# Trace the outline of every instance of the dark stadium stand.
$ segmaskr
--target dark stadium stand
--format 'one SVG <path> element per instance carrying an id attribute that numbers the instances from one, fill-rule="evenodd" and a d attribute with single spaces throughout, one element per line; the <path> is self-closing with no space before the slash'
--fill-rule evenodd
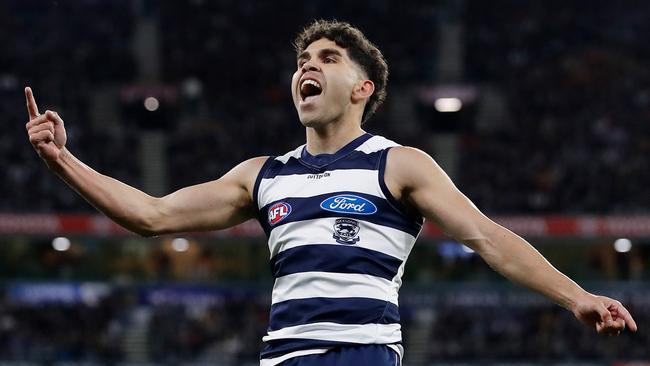
<path id="1" fill-rule="evenodd" d="M 121 287 L 111 293 L 98 295 L 99 301 L 93 302 L 91 283 L 82 291 L 79 284 L 58 284 L 13 285 L 0 306 L 2 322 L 0 329 L 0 359 L 34 362 L 85 362 L 89 364 L 121 361 L 127 359 L 136 360 L 143 355 L 160 364 L 209 363 L 224 365 L 255 364 L 268 317 L 268 289 L 187 286 Z M 404 363 L 415 365 L 429 365 L 459 363 L 493 364 L 539 362 L 546 364 L 575 363 L 599 365 L 617 361 L 649 359 L 648 335 L 644 333 L 623 335 L 615 340 L 600 337 L 571 318 L 571 314 L 521 290 L 467 285 L 463 289 L 439 287 L 407 291 L 402 297 L 401 315 L 404 327 L 404 344 L 409 350 Z M 636 317 L 637 324 L 648 324 L 650 304 L 647 296 L 639 296 L 635 287 L 625 286 L 604 291 L 622 298 Z M 43 295 L 48 286 L 68 286 L 68 293 L 80 290 L 80 294 L 49 297 Z M 42 296 L 34 295 L 37 289 Z"/>
<path id="2" fill-rule="evenodd" d="M 0 55 L 0 111 L 5 121 L 0 149 L 0 164 L 4 171 L 4 178 L 0 182 L 1 191 L 0 212 L 90 211 L 90 207 L 54 176 L 44 173 L 43 165 L 26 142 L 25 125 L 27 121 L 23 89 L 27 84 L 32 86 L 40 103 L 41 113 L 47 109 L 57 110 L 70 123 L 68 127 L 70 149 L 91 166 L 136 185 L 140 179 L 135 160 L 131 158 L 133 145 L 128 142 L 130 135 L 128 129 L 124 137 L 111 134 L 109 129 L 92 123 L 91 96 L 99 88 L 110 83 L 126 83 L 134 77 L 133 56 L 129 47 L 133 21 L 128 1 L 62 1 L 48 2 L 36 0 L 27 1 L 11 0 L 0 3 L 0 39 L 6 49 Z"/>
<path id="3" fill-rule="evenodd" d="M 468 79 L 498 86 L 506 96 L 510 118 L 497 126 L 466 133 L 460 184 L 477 205 L 491 212 L 557 212 L 582 213 L 645 212 L 650 206 L 650 172 L 648 159 L 650 150 L 650 125 L 647 118 L 650 105 L 650 53 L 645 45 L 645 36 L 650 30 L 650 14 L 645 4 L 571 1 L 546 5 L 505 0 L 494 2 L 468 2 L 466 39 Z"/>
<path id="4" fill-rule="evenodd" d="M 440 22 L 454 20 L 460 24 L 463 53 L 461 79 L 453 81 L 477 92 L 477 106 L 490 95 L 498 96 L 501 119 L 491 124 L 474 105 L 465 122 L 452 126 L 459 143 L 456 183 L 486 214 L 511 217 L 510 224 L 542 243 L 538 248 L 558 266 L 580 282 L 621 298 L 635 316 L 641 332 L 603 339 L 571 318 L 571 314 L 539 298 L 509 286 L 479 259 L 455 243 L 442 241 L 439 230 L 424 233 L 410 260 L 401 305 L 407 366 L 444 365 L 562 364 L 623 366 L 627 362 L 650 362 L 650 287 L 649 206 L 650 202 L 650 7 L 644 2 L 567 1 L 533 2 L 510 0 L 480 1 L 266 1 L 1 0 L 0 4 L 0 112 L 3 128 L 0 137 L 0 287 L 0 366 L 160 365 L 201 364 L 232 366 L 255 365 L 268 318 L 269 292 L 268 254 L 259 231 L 247 228 L 197 237 L 202 246 L 180 265 L 167 247 L 170 238 L 137 239 L 88 214 L 96 211 L 45 168 L 26 138 L 23 86 L 32 85 L 41 110 L 56 109 L 66 121 L 69 150 L 95 169 L 141 189 L 148 187 L 144 135 L 164 136 L 159 173 L 168 180 L 161 186 L 166 192 L 219 177 L 241 161 L 257 155 L 281 154 L 305 141 L 289 92 L 289 81 L 296 64 L 291 42 L 298 29 L 317 17 L 351 21 L 382 49 L 390 66 L 388 100 L 365 129 L 431 152 L 437 123 L 448 123 L 440 114 L 431 127 L 422 115 L 402 111 L 419 108 L 406 92 L 443 83 L 445 76 L 438 73 Z M 159 75 L 148 76 L 136 46 L 143 27 L 152 24 L 158 38 L 154 54 L 145 55 L 157 63 Z M 635 244 L 629 253 L 615 253 L 610 242 L 628 233 Z M 72 249 L 61 254 L 50 247 L 53 236 L 71 235 Z M 150 94 L 158 96 L 162 105 L 156 114 L 144 111 L 141 99 Z"/>
<path id="5" fill-rule="evenodd" d="M 547 7 L 502 0 L 496 6 L 470 2 L 465 10 L 467 82 L 494 85 L 504 92 L 507 102 L 509 119 L 487 129 L 466 128 L 463 134 L 459 186 L 487 212 L 548 212 L 595 213 L 643 211 L 650 205 L 648 162 L 649 55 L 644 46 L 649 17 L 640 4 L 614 6 L 615 22 L 601 22 L 600 14 L 610 12 L 610 4 L 600 3 L 585 13 L 581 1 Z M 180 89 L 189 81 L 198 80 L 203 90 L 197 99 L 178 102 L 178 119 L 164 131 L 172 138 L 167 149 L 170 190 L 216 178 L 241 161 L 252 156 L 281 153 L 301 143 L 302 137 L 287 90 L 294 63 L 290 42 L 298 28 L 314 16 L 328 17 L 323 4 L 295 8 L 286 3 L 255 7 L 245 2 L 215 2 L 163 3 L 160 8 L 162 82 Z M 141 170 L 136 159 L 124 158 L 137 152 L 139 127 L 122 123 L 133 119 L 123 115 L 120 134 L 91 123 L 90 100 L 97 88 L 134 83 L 136 70 L 130 48 L 135 12 L 127 1 L 47 3 L 43 12 L 36 11 L 41 2 L 4 1 L 6 23 L 0 37 L 15 40 L 16 52 L 2 54 L 1 110 L 9 122 L 11 133 L 0 146 L 8 179 L 2 181 L 3 192 L 12 192 L 0 204 L 4 211 L 91 211 L 90 207 L 78 199 L 52 177 L 44 177 L 26 198 L 19 188 L 42 170 L 23 138 L 22 85 L 32 84 L 43 107 L 57 108 L 68 122 L 71 150 L 99 170 L 141 187 Z M 391 88 L 431 81 L 436 47 L 423 47 L 435 37 L 436 6 L 426 5 L 402 10 L 395 4 L 369 5 L 370 12 L 354 12 L 360 6 L 339 1 L 334 8 L 367 32 L 383 48 L 391 66 Z M 397 141 L 427 148 L 426 134 L 412 135 L 400 130 L 398 121 L 389 119 L 390 98 L 383 111 L 367 126 L 370 132 L 386 133 Z M 279 23 L 272 21 L 290 7 L 295 15 L 290 21 Z M 37 43 L 38 47 L 25 47 L 47 28 L 50 36 Z M 7 14 L 35 14 L 34 23 Z M 200 169 L 185 170 L 188 162 L 199 164 Z M 549 11 L 562 15 L 548 18 Z M 102 14 L 99 22 L 92 14 Z M 243 144 L 238 136 L 248 136 Z M 404 32 L 386 32 L 398 28 Z"/>

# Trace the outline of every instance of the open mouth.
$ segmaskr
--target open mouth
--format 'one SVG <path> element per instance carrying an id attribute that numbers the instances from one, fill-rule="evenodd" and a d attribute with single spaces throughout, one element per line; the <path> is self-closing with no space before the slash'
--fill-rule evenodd
<path id="1" fill-rule="evenodd" d="M 314 98 L 322 93 L 322 89 L 321 85 L 317 81 L 309 79 L 305 79 L 302 83 L 300 87 L 300 91 L 301 99 L 306 102 Z"/>

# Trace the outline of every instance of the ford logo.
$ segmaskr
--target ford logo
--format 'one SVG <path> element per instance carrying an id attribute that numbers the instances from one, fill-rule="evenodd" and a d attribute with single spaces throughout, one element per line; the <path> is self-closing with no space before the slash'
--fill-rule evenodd
<path id="1" fill-rule="evenodd" d="M 321 202 L 320 207 L 324 210 L 340 213 L 344 213 L 364 215 L 369 215 L 377 212 L 377 207 L 370 201 L 364 198 L 355 195 L 347 194 L 343 194 L 327 198 Z"/>

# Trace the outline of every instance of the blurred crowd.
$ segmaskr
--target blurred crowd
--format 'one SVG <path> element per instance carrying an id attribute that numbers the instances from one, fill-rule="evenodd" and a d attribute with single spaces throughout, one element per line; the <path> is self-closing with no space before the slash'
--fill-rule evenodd
<path id="1" fill-rule="evenodd" d="M 152 309 L 151 327 L 147 337 L 148 347 L 148 352 L 153 362 L 177 364 L 186 361 L 197 361 L 239 364 L 246 361 L 253 362 L 258 359 L 262 345 L 261 340 L 265 332 L 265 325 L 268 321 L 268 306 L 264 303 L 246 298 L 237 298 L 228 300 L 223 304 L 193 310 L 181 305 L 174 305 L 160 306 Z"/>
<path id="2" fill-rule="evenodd" d="M 142 137 L 151 131 L 166 135 L 166 172 L 169 190 L 217 178 L 239 162 L 253 156 L 282 153 L 305 141 L 288 90 L 296 59 L 290 42 L 300 28 L 315 18 L 336 18 L 357 24 L 385 54 L 391 70 L 388 101 L 365 128 L 370 132 L 425 149 L 430 147 L 432 130 L 423 120 L 418 131 L 403 128 L 391 91 L 435 85 L 440 21 L 449 15 L 446 1 L 397 2 L 362 0 L 248 2 L 232 0 L 151 1 L 109 0 L 7 0 L 0 3 L 0 113 L 4 120 L 0 140 L 1 192 L 0 212 L 89 212 L 93 209 L 45 168 L 27 141 L 23 86 L 32 85 L 41 110 L 56 109 L 66 121 L 69 150 L 93 168 L 141 189 L 143 185 Z M 645 3 L 592 1 L 532 2 L 500 0 L 458 2 L 455 21 L 463 27 L 463 81 L 482 93 L 490 90 L 502 98 L 500 120 L 486 122 L 479 108 L 457 132 L 460 142 L 457 184 L 483 211 L 502 213 L 647 213 L 650 202 L 650 106 L 650 11 Z M 231 296 L 202 307 L 177 304 L 140 304 L 131 289 L 96 302 L 22 304 L 0 287 L 0 360 L 95 362 L 109 363 L 134 359 L 173 364 L 182 361 L 255 364 L 267 318 L 269 292 L 248 297 Z M 570 314 L 548 304 L 516 306 L 493 303 L 466 307 L 441 303 L 433 307 L 406 301 L 402 311 L 407 358 L 419 362 L 622 360 L 650 358 L 647 333 L 626 334 L 614 340 L 597 338 L 592 330 L 577 323 Z M 15 242 L 6 239 L 0 259 L 0 278 L 6 281 L 16 277 L 65 280 L 167 281 L 268 280 L 266 248 L 253 245 L 222 245 L 212 249 L 192 244 L 183 256 L 171 250 L 170 243 L 145 249 L 142 242 L 119 245 L 75 244 L 66 254 L 53 251 L 47 238 L 23 252 Z M 496 275 L 486 265 L 454 243 L 425 247 L 413 259 L 406 280 L 421 283 L 494 280 Z M 613 253 L 608 243 L 606 249 L 578 254 L 594 263 L 575 263 L 563 247 L 561 269 L 590 279 L 646 280 L 649 254 L 646 246 L 627 255 Z M 157 28 L 159 79 L 144 81 L 134 42 L 145 19 Z M 631 307 L 639 324 L 650 324 L 648 301 L 632 302 Z M 140 99 L 150 90 L 161 102 L 158 113 L 146 113 Z M 418 339 L 427 339 L 426 347 L 417 348 Z"/>
<path id="3" fill-rule="evenodd" d="M 350 21 L 365 31 L 368 37 L 378 43 L 391 65 L 391 86 L 410 83 L 424 77 L 422 70 L 432 70 L 434 48 L 421 47 L 435 37 L 434 6 L 425 2 L 407 8 L 396 2 L 359 1 L 318 1 L 302 3 L 287 0 L 265 3 L 220 0 L 216 1 L 168 2 L 161 7 L 160 18 L 165 27 L 162 37 L 163 78 L 168 83 L 180 85 L 186 96 L 179 106 L 184 116 L 173 128 L 175 132 L 169 147 L 171 185 L 173 189 L 218 177 L 243 160 L 260 155 L 281 154 L 304 143 L 304 131 L 299 124 L 290 93 L 290 81 L 296 67 L 296 56 L 291 43 L 299 30 L 315 18 L 334 18 Z M 374 131 L 390 124 L 386 114 L 379 114 L 372 122 L 370 129 Z M 201 98 L 195 101 L 186 92 L 201 84 Z M 200 168 L 188 170 L 193 164 L 199 164 Z M 398 28 L 403 32 L 391 32 Z M 283 14 L 292 14 L 288 19 Z M 184 172 L 180 176 L 173 172 Z M 396 12 L 403 16 L 395 17 Z"/>
<path id="4" fill-rule="evenodd" d="M 0 360 L 7 361 L 13 360 L 20 361 L 93 361 L 104 362 L 124 359 L 123 340 L 127 316 L 131 308 L 126 306 L 120 297 L 109 297 L 96 304 L 67 303 L 23 304 L 15 302 L 0 293 Z"/>
<path id="5" fill-rule="evenodd" d="M 189 288 L 183 291 L 182 299 L 168 297 L 169 302 L 154 303 L 143 301 L 136 288 L 122 288 L 119 294 L 112 294 L 97 303 L 76 302 L 19 304 L 16 298 L 7 295 L 0 303 L 0 361 L 17 360 L 49 363 L 54 361 L 98 363 L 135 362 L 152 362 L 156 364 L 180 364 L 184 362 L 213 363 L 224 365 L 256 364 L 268 317 L 268 293 L 264 290 L 246 295 L 223 295 L 218 288 L 213 290 L 217 296 L 206 302 L 206 290 Z M 479 291 L 447 290 L 436 288 L 403 293 L 401 310 L 407 364 L 416 366 L 435 363 L 464 362 L 605 362 L 648 359 L 650 354 L 648 333 L 641 329 L 638 333 L 624 332 L 617 338 L 599 337 L 593 329 L 578 322 L 571 313 L 540 299 L 518 292 L 507 292 L 487 287 Z M 634 289 L 618 289 L 618 294 L 625 293 L 624 301 L 640 325 L 650 323 L 650 309 L 646 298 L 634 295 Z"/>
<path id="6" fill-rule="evenodd" d="M 598 362 L 617 360 L 646 360 L 650 355 L 646 346 L 650 340 L 646 334 L 640 333 L 623 332 L 620 337 L 615 339 L 597 336 L 594 329 L 578 322 L 571 313 L 559 307 L 543 306 L 518 307 L 480 306 L 472 306 L 462 308 L 450 307 L 433 310 L 433 320 L 430 330 L 430 340 L 426 359 L 431 361 L 438 360 L 471 362 L 488 361 L 513 362 L 532 361 L 553 363 L 560 361 L 576 360 Z M 649 320 L 646 307 L 632 307 L 636 322 L 643 324 Z"/>
<path id="7" fill-rule="evenodd" d="M 633 213 L 647 210 L 650 205 L 650 160 L 650 51 L 646 45 L 646 35 L 650 33 L 650 9 L 642 2 L 567 1 L 542 3 L 501 0 L 494 2 L 467 1 L 466 22 L 467 78 L 476 82 L 498 86 L 509 105 L 507 122 L 483 126 L 464 138 L 461 185 L 480 207 L 499 212 Z"/>
<path id="8" fill-rule="evenodd" d="M 0 55 L 0 111 L 7 122 L 0 141 L 0 159 L 6 178 L 0 181 L 0 211 L 91 211 L 88 205 L 43 168 L 28 144 L 22 122 L 27 121 L 21 88 L 32 84 L 42 108 L 57 109 L 68 123 L 69 149 L 94 168 L 142 189 L 143 170 L 139 153 L 143 131 L 158 129 L 168 136 L 165 151 L 169 190 L 217 178 L 241 161 L 254 156 L 283 153 L 305 140 L 289 95 L 289 82 L 295 64 L 291 41 L 299 29 L 313 18 L 336 18 L 357 24 L 385 53 L 391 72 L 388 103 L 366 127 L 370 132 L 384 134 L 400 142 L 424 148 L 430 147 L 430 132 L 421 121 L 421 133 L 403 129 L 391 106 L 391 91 L 435 83 L 440 19 L 445 19 L 449 5 L 441 1 L 418 2 L 408 6 L 386 1 L 241 2 L 231 0 L 171 2 L 9 0 L 0 3 L 0 40 L 15 46 Z M 463 83 L 497 91 L 504 98 L 502 118 L 494 123 L 468 123 L 458 132 L 461 142 L 457 183 L 484 211 L 504 213 L 536 212 L 601 213 L 646 211 L 650 204 L 648 159 L 650 147 L 650 53 L 644 43 L 650 22 L 650 12 L 642 2 L 565 2 L 548 4 L 500 0 L 496 3 L 470 2 L 455 8 L 456 20 L 463 28 Z M 157 114 L 147 114 L 130 91 L 144 84 L 134 48 L 137 26 L 145 18 L 158 27 L 159 48 L 153 57 L 160 65 L 154 90 L 168 90 Z M 99 95 L 106 90 L 117 90 L 118 108 L 113 118 L 97 123 Z"/>
<path id="9" fill-rule="evenodd" d="M 98 170 L 106 172 L 131 184 L 138 184 L 140 180 L 138 162 L 132 158 L 134 147 L 133 130 L 120 136 L 111 135 L 107 129 L 93 124 L 92 97 L 101 87 L 110 83 L 126 83 L 134 78 L 135 68 L 130 42 L 134 21 L 129 0 L 105 1 L 87 0 L 73 1 L 10 0 L 0 2 L 0 41 L 4 50 L 0 53 L 0 111 L 3 121 L 3 132 L 0 136 L 0 164 L 3 174 L 0 184 L 0 211 L 19 212 L 89 211 L 90 207 L 63 183 L 48 172 L 29 144 L 24 124 L 28 121 L 23 88 L 30 84 L 35 90 L 36 99 L 42 113 L 47 109 L 56 110 L 70 123 L 66 125 L 69 148 L 82 160 Z"/>

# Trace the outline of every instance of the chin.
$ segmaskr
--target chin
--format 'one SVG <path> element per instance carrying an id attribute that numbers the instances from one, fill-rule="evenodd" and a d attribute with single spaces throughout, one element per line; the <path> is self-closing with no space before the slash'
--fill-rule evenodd
<path id="1" fill-rule="evenodd" d="M 316 128 L 325 126 L 334 122 L 338 120 L 341 116 L 337 114 L 325 113 L 313 113 L 317 111 L 308 111 L 307 113 L 299 114 L 299 119 L 302 125 L 306 127 Z M 323 110 L 319 112 L 324 112 Z"/>
<path id="2" fill-rule="evenodd" d="M 301 120 L 301 124 L 305 127 L 313 127 L 311 128 L 318 126 L 319 124 L 314 121 L 310 120 Z"/>
<path id="3" fill-rule="evenodd" d="M 302 125 L 306 127 L 316 127 L 320 125 L 322 125 L 322 121 L 316 116 L 300 116 L 299 118 Z"/>

